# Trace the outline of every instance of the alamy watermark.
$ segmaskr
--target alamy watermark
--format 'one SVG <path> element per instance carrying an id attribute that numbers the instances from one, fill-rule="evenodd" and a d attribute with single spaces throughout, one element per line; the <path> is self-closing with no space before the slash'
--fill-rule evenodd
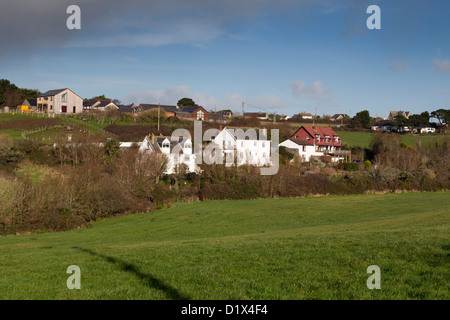
<path id="1" fill-rule="evenodd" d="M 65 272 L 72 275 L 68 277 L 66 284 L 68 289 L 72 290 L 73 289 L 81 289 L 81 270 L 79 266 L 75 265 L 70 265 Z"/>
<path id="2" fill-rule="evenodd" d="M 375 289 L 381 289 L 381 270 L 379 266 L 375 265 L 370 265 L 367 269 L 366 273 L 371 274 L 367 280 L 366 284 L 368 289 L 372 290 Z"/>
<path id="3" fill-rule="evenodd" d="M 66 25 L 69 30 L 81 30 L 81 8 L 77 5 L 71 5 L 66 8 L 66 13 L 71 15 L 67 18 Z M 366 13 L 372 15 L 366 20 L 366 25 L 369 30 L 377 29 L 377 30 L 381 29 L 381 10 L 379 6 L 375 5 L 371 5 L 367 8 Z"/>

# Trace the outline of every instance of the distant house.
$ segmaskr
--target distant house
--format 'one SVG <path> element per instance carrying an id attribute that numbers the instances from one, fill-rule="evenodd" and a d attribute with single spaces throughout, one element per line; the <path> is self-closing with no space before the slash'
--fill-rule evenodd
<path id="1" fill-rule="evenodd" d="M 192 150 L 192 143 L 190 139 L 179 139 L 173 142 L 169 136 L 156 136 L 152 134 L 145 137 L 139 149 L 142 152 L 160 152 L 167 156 L 168 160 L 168 164 L 165 173 L 168 174 L 178 173 L 182 165 L 184 165 L 187 172 L 197 172 L 199 169 L 195 162 L 195 156 Z"/>
<path id="2" fill-rule="evenodd" d="M 350 117 L 346 114 L 336 114 L 330 117 L 331 122 L 332 121 L 339 121 Z"/>
<path id="3" fill-rule="evenodd" d="M 313 119 L 313 115 L 310 113 L 302 112 L 298 114 L 299 117 L 300 115 L 302 119 Z"/>
<path id="4" fill-rule="evenodd" d="M 314 126 L 301 126 L 289 139 L 298 139 L 309 142 L 313 144 L 316 152 L 323 152 L 324 155 L 328 155 L 332 156 L 332 160 L 336 162 L 341 161 L 345 161 L 347 152 L 341 151 L 341 139 L 334 131 L 331 127 L 321 127 L 316 125 Z"/>
<path id="5" fill-rule="evenodd" d="M 148 104 L 141 104 L 137 107 L 136 112 L 138 113 L 149 110 L 158 109 L 165 111 L 167 117 L 174 116 L 181 118 L 184 118 L 204 121 L 208 120 L 208 116 L 209 114 L 203 107 L 199 106 L 178 106 L 170 105 Z"/>
<path id="6" fill-rule="evenodd" d="M 127 113 L 129 114 L 134 115 L 138 112 L 136 112 L 137 106 L 132 103 L 133 104 L 125 105 L 118 105 L 118 111 L 122 113 Z"/>
<path id="7" fill-rule="evenodd" d="M 36 111 L 37 107 L 37 99 L 29 98 L 28 98 L 24 100 L 24 102 L 17 108 L 19 108 L 21 112 L 32 112 Z"/>
<path id="8" fill-rule="evenodd" d="M 264 112 L 244 112 L 244 117 L 247 118 L 256 118 L 262 120 L 268 120 L 269 118 L 269 114 Z"/>
<path id="9" fill-rule="evenodd" d="M 401 115 L 405 117 L 407 120 L 411 116 L 411 112 L 407 111 L 390 111 L 386 119 L 387 121 L 391 121 L 395 120 L 395 117 L 399 115 Z"/>
<path id="10" fill-rule="evenodd" d="M 92 99 L 87 101 L 83 102 L 83 109 L 84 111 L 95 110 L 104 111 L 110 109 L 118 110 L 119 108 L 116 104 L 111 101 L 113 100 L 102 100 Z"/>
<path id="11" fill-rule="evenodd" d="M 419 133 L 423 134 L 430 133 L 435 133 L 437 129 L 431 126 L 420 126 L 413 129 L 413 133 Z"/>
<path id="12" fill-rule="evenodd" d="M 60 114 L 72 113 L 74 114 L 83 112 L 83 99 L 68 88 L 62 89 L 50 90 L 41 95 L 37 99 L 37 112 L 51 113 Z"/>

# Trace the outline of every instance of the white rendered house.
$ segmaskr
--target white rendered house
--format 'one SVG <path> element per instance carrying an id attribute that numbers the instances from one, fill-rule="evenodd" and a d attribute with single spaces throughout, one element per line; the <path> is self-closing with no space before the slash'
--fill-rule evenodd
<path id="1" fill-rule="evenodd" d="M 288 139 L 279 144 L 279 145 L 291 151 L 301 158 L 303 162 L 310 162 L 311 158 L 311 156 L 322 156 L 325 154 L 324 153 L 320 151 L 316 151 L 316 146 L 312 143 L 309 141 L 304 140 L 300 139 Z"/>
<path id="2" fill-rule="evenodd" d="M 266 139 L 267 134 L 265 129 L 260 131 L 259 140 L 257 137 L 256 130 L 244 132 L 241 128 L 237 130 L 225 128 L 223 130 L 219 130 L 219 134 L 212 139 L 212 145 L 223 153 L 223 163 L 229 166 L 235 164 L 239 166 L 245 164 L 257 166 L 264 166 L 271 165 L 270 157 L 271 145 L 271 141 Z"/>
<path id="3" fill-rule="evenodd" d="M 183 163 L 185 165 L 188 172 L 198 172 L 198 168 L 195 162 L 195 156 L 192 151 L 192 143 L 190 139 L 180 139 L 176 141 L 171 141 L 171 137 L 160 136 L 156 136 L 152 135 L 146 136 L 139 149 L 142 152 L 160 152 L 164 154 L 168 157 L 168 164 L 165 173 L 168 174 L 175 174 Z"/>

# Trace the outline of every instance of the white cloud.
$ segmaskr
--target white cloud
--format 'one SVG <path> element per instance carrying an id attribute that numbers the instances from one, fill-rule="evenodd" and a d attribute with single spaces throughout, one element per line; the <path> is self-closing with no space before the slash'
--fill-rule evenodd
<path id="1" fill-rule="evenodd" d="M 287 86 L 292 90 L 292 94 L 297 97 L 301 99 L 321 100 L 322 99 L 328 98 L 331 93 L 331 89 L 326 88 L 321 81 L 315 81 L 308 87 L 305 82 L 301 81 L 295 81 Z"/>
<path id="2" fill-rule="evenodd" d="M 446 59 L 436 59 L 433 61 L 433 65 L 436 71 L 441 72 L 450 73 L 450 62 Z"/>

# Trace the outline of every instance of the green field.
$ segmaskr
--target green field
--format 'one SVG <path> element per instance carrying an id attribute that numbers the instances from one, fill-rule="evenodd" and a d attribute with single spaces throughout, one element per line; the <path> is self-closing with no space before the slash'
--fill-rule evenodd
<path id="1" fill-rule="evenodd" d="M 170 208 L 152 213 L 132 215 L 98 221 L 90 227 L 60 233 L 32 234 L 0 238 L 0 299 L 450 299 L 450 283 L 450 192 L 361 195 L 239 201 L 218 201 L 177 204 Z M 67 268 L 70 264 L 81 267 L 81 290 L 70 290 L 66 288 Z M 369 290 L 366 285 L 367 277 L 366 270 L 369 265 L 378 265 L 381 270 L 381 290 Z"/>
<path id="2" fill-rule="evenodd" d="M 368 148 L 372 134 L 371 132 L 362 132 L 346 131 L 342 131 L 334 130 L 342 139 L 342 143 L 348 145 L 352 147 L 357 146 Z M 401 135 L 402 141 L 406 143 L 409 146 L 416 146 L 419 142 L 423 145 L 429 145 L 436 142 L 436 141 L 441 142 L 448 136 L 441 134 L 417 135 L 405 134 Z"/>

